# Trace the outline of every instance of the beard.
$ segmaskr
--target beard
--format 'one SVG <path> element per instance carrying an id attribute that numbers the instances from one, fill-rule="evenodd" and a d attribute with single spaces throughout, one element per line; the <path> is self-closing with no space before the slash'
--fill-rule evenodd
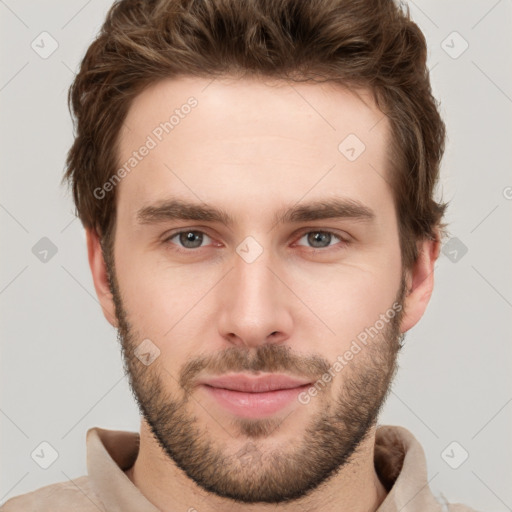
<path id="1" fill-rule="evenodd" d="M 215 375 L 231 372 L 279 372 L 320 380 L 332 366 L 323 356 L 295 356 L 289 347 L 278 344 L 263 344 L 251 349 L 244 347 L 230 347 L 211 356 L 193 357 L 184 363 L 178 376 L 173 376 L 159 362 L 146 366 L 137 358 L 135 350 L 144 338 L 130 323 L 123 304 L 112 260 L 107 266 L 118 323 L 118 338 L 122 347 L 123 363 L 136 402 L 157 443 L 170 460 L 201 488 L 218 496 L 247 504 L 260 502 L 277 504 L 303 498 L 350 463 L 376 423 L 380 411 L 389 393 L 391 383 L 396 373 L 401 321 L 403 308 L 399 310 L 379 332 L 341 371 L 342 379 L 339 390 L 333 393 L 332 383 L 341 379 L 334 379 L 307 404 L 298 407 L 313 407 L 300 437 L 294 436 L 271 449 L 268 444 L 272 435 L 287 418 L 272 417 L 253 419 L 234 417 L 229 424 L 230 431 L 236 430 L 237 435 L 231 434 L 210 414 L 207 422 L 198 420 L 190 406 L 208 415 L 207 409 L 198 401 L 193 392 L 193 383 L 203 371 Z M 406 288 L 405 277 L 402 273 L 402 281 L 394 303 L 403 304 Z M 225 430 L 227 440 L 219 440 L 208 427 L 208 423 Z M 168 382 L 175 383 L 175 391 L 168 391 Z"/>

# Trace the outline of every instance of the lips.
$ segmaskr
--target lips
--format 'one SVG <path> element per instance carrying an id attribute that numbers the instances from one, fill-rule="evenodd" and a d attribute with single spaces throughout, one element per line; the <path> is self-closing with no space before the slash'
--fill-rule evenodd
<path id="1" fill-rule="evenodd" d="M 292 389 L 304 386 L 310 384 L 311 380 L 302 379 L 293 377 L 283 374 L 268 374 L 256 376 L 245 374 L 232 374 L 230 375 L 203 379 L 198 383 L 215 388 L 219 388 L 247 393 L 261 393 L 280 390 Z"/>
<path id="2" fill-rule="evenodd" d="M 247 374 L 231 374 L 218 377 L 206 378 L 200 381 L 198 387 L 210 399 L 224 410 L 239 417 L 254 419 L 268 417 L 298 404 L 297 396 L 311 385 L 311 381 L 297 378 L 282 374 L 265 374 L 256 376 Z"/>

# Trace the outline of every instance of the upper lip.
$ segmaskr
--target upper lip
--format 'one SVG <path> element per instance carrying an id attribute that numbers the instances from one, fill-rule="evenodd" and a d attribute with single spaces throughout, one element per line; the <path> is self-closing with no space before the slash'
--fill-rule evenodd
<path id="1" fill-rule="evenodd" d="M 282 374 L 265 374 L 258 376 L 243 374 L 230 374 L 232 375 L 207 378 L 200 380 L 199 384 L 207 385 L 213 387 L 243 392 L 262 392 L 286 389 L 290 389 L 310 384 L 310 380 L 301 379 Z"/>

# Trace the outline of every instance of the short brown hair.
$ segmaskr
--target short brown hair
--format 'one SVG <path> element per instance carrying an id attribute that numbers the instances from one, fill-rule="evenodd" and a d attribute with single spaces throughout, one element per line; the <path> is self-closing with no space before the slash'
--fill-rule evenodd
<path id="1" fill-rule="evenodd" d="M 92 192 L 108 181 L 118 167 L 118 134 L 134 97 L 151 84 L 161 79 L 182 76 L 214 77 L 245 74 L 296 81 L 331 81 L 355 88 L 364 87 L 371 91 L 378 107 L 388 116 L 392 132 L 388 157 L 389 173 L 397 215 L 403 268 L 408 269 L 418 259 L 417 241 L 427 238 L 439 240 L 445 233 L 446 224 L 441 223 L 447 203 L 437 203 L 433 197 L 445 144 L 445 127 L 431 91 L 425 38 L 417 25 L 410 20 L 409 9 L 390 0 L 118 0 L 110 9 L 98 36 L 88 49 L 76 77 L 69 90 L 68 101 L 75 122 L 75 140 L 67 155 L 65 179 L 71 183 L 77 212 L 84 226 L 96 229 L 111 257 L 116 220 L 116 188 L 103 199 L 97 199 Z"/>

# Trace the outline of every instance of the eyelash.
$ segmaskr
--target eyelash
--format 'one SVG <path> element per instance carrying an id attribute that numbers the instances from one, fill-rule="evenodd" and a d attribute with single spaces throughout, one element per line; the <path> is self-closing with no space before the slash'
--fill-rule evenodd
<path id="1" fill-rule="evenodd" d="M 349 241 L 338 234 L 332 231 L 316 229 L 312 230 L 301 232 L 298 240 L 302 239 L 306 235 L 312 233 L 319 233 L 331 235 L 341 241 L 341 247 L 336 247 L 336 245 L 319 248 L 310 247 L 310 252 L 316 253 L 321 252 L 327 252 L 331 250 L 340 250 L 349 245 Z M 171 240 L 179 235 L 183 233 L 199 233 L 211 238 L 206 232 L 192 228 L 184 230 L 176 231 L 165 238 L 162 243 L 168 245 L 172 244 Z M 180 253 L 187 254 L 200 251 L 206 247 L 200 247 L 192 249 L 180 248 L 176 246 L 178 248 L 172 249 Z"/>

